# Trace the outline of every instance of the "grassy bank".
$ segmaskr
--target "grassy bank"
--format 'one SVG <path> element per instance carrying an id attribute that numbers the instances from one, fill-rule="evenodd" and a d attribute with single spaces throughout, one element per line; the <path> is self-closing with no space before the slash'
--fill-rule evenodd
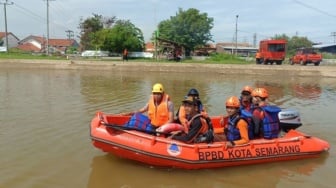
<path id="1" fill-rule="evenodd" d="M 147 62 L 178 63 L 193 63 L 216 64 L 248 64 L 255 63 L 246 58 L 242 58 L 227 54 L 215 54 L 210 56 L 198 59 L 199 58 L 187 58 L 182 60 L 178 62 L 174 61 L 170 61 L 166 59 L 158 59 L 138 58 L 134 58 L 130 57 L 129 60 L 131 62 Z M 34 55 L 29 53 L 11 52 L 7 53 L 3 52 L 5 53 L 0 53 L 0 59 L 17 59 L 40 60 L 68 60 L 93 61 L 107 61 L 105 62 L 111 61 L 115 62 L 122 61 L 121 57 L 84 57 L 72 55 L 50 55 L 48 56 L 44 54 L 38 54 Z"/>

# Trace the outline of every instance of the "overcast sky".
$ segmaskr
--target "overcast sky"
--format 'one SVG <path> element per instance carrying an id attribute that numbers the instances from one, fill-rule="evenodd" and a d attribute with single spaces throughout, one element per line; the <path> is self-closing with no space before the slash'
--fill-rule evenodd
<path id="1" fill-rule="evenodd" d="M 115 16 L 119 19 L 125 20 L 129 20 L 144 33 L 145 40 L 149 41 L 150 36 L 160 21 L 170 19 L 170 16 L 175 16 L 179 8 L 186 10 L 190 8 L 198 9 L 202 13 L 206 13 L 214 19 L 214 26 L 211 32 L 214 42 L 232 42 L 234 38 L 236 22 L 237 20 L 238 36 L 238 42 L 246 42 L 253 44 L 253 37 L 255 33 L 257 41 L 274 36 L 276 34 L 285 34 L 291 37 L 295 35 L 308 37 L 312 42 L 333 43 L 335 39 L 334 32 L 336 35 L 336 15 L 335 10 L 336 4 L 336 0 L 252 0 L 167 0 L 49 0 L 49 38 L 67 38 L 67 30 L 73 30 L 76 36 L 79 34 L 78 25 L 81 18 L 85 19 L 95 14 L 101 15 L 105 17 L 110 17 Z M 22 39 L 30 35 L 47 36 L 47 0 L 8 0 L 8 3 L 14 3 L 6 6 L 7 18 L 7 30 Z M 1 4 L 0 11 L 0 31 L 5 31 L 4 5 L 5 0 L 0 0 Z"/>

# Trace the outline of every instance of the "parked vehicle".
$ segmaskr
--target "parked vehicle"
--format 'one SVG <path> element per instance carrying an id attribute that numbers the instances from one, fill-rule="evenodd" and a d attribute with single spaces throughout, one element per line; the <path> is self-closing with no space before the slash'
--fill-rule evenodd
<path id="1" fill-rule="evenodd" d="M 282 39 L 279 39 L 275 40 L 264 40 L 260 41 L 259 47 L 260 59 L 255 62 L 258 64 L 269 64 L 276 63 L 277 65 L 281 65 L 284 60 L 286 56 L 286 49 L 287 41 Z"/>
<path id="2" fill-rule="evenodd" d="M 322 54 L 318 53 L 317 54 L 317 50 L 313 48 L 301 48 L 297 50 L 295 55 L 291 57 L 289 61 L 291 65 L 298 64 L 305 65 L 309 64 L 313 64 L 316 66 L 318 66 L 322 60 Z"/>

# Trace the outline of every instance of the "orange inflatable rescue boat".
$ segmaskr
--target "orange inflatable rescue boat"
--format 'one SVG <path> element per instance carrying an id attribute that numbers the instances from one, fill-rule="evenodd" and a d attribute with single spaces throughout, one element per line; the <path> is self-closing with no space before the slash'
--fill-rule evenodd
<path id="1" fill-rule="evenodd" d="M 115 114 L 105 114 L 101 112 L 97 112 L 90 125 L 90 135 L 93 145 L 105 152 L 108 152 L 120 157 L 141 162 L 149 165 L 173 168 L 192 169 L 218 168 L 232 166 L 253 164 L 280 161 L 308 158 L 317 157 L 322 153 L 329 150 L 330 146 L 329 143 L 313 136 L 307 135 L 289 127 L 279 138 L 269 140 L 265 139 L 256 139 L 252 140 L 247 144 L 230 148 L 226 147 L 225 141 L 209 143 L 188 144 L 170 139 L 163 136 L 155 136 L 158 134 L 153 134 L 137 130 L 124 126 L 129 120 L 131 116 L 123 116 Z M 211 119 L 215 130 L 220 128 L 220 116 L 211 117 Z M 287 113 L 285 118 L 290 118 Z"/>

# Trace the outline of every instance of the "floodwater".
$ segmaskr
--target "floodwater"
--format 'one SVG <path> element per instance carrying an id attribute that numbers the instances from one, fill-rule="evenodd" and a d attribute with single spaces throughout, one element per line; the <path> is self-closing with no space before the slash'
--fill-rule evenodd
<path id="1" fill-rule="evenodd" d="M 0 73 L 0 187 L 20 188 L 24 187 L 41 188 L 78 187 L 99 188 L 103 187 L 124 188 L 167 188 L 202 187 L 212 188 L 229 187 L 269 188 L 278 187 L 333 187 L 336 183 L 336 153 L 334 149 L 335 144 L 336 120 L 336 83 L 334 78 L 286 77 L 282 75 L 262 76 L 254 76 L 215 74 L 211 73 L 203 74 L 145 73 L 81 70 L 18 69 L 10 68 L 1 68 Z M 102 111 L 110 113 L 118 113 L 141 108 L 148 99 L 152 85 L 157 82 L 161 82 L 177 108 L 184 96 L 191 87 L 197 88 L 200 92 L 202 101 L 210 115 L 217 115 L 225 113 L 224 102 L 227 97 L 239 94 L 241 88 L 245 85 L 267 88 L 271 96 L 270 102 L 284 108 L 293 108 L 300 111 L 303 126 L 298 129 L 308 134 L 327 140 L 331 146 L 331 150 L 318 158 L 302 160 L 217 169 L 195 170 L 186 170 L 157 168 L 118 158 L 94 148 L 89 137 L 89 124 L 96 111 Z"/>

